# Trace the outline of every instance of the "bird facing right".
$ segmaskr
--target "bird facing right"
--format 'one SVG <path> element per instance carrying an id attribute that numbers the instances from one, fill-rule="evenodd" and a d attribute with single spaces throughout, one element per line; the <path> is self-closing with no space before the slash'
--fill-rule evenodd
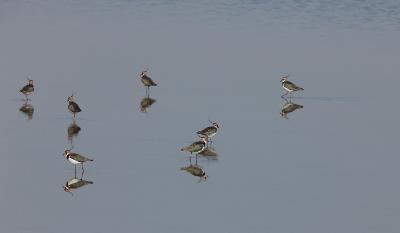
<path id="1" fill-rule="evenodd" d="M 32 94 L 34 91 L 34 89 L 33 80 L 32 80 L 28 78 L 28 84 L 25 85 L 20 91 L 21 93 L 25 95 L 26 100 L 28 100 L 28 95 Z"/>
<path id="2" fill-rule="evenodd" d="M 198 136 L 201 137 L 206 137 L 207 141 L 211 138 L 216 135 L 219 128 L 220 127 L 218 123 L 216 122 L 211 122 L 211 121 L 209 122 L 213 124 L 212 125 L 203 129 L 199 131 L 197 131 Z"/>

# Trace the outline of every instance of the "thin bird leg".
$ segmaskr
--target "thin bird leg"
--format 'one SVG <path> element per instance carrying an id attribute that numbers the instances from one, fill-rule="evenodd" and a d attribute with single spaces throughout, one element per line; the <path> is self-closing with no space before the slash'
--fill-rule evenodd
<path id="1" fill-rule="evenodd" d="M 81 164 L 82 166 L 82 175 L 83 177 L 84 171 L 83 163 Z"/>
<path id="2" fill-rule="evenodd" d="M 197 160 L 198 154 L 196 154 L 195 161 L 195 165 L 197 165 Z"/>
<path id="3" fill-rule="evenodd" d="M 76 178 L 76 164 L 73 166 L 75 167 L 75 171 L 74 176 L 75 174 L 74 178 Z"/>
<path id="4" fill-rule="evenodd" d="M 286 93 L 281 96 L 281 98 L 285 98 L 283 97 L 285 96 L 290 92 L 287 91 Z"/>

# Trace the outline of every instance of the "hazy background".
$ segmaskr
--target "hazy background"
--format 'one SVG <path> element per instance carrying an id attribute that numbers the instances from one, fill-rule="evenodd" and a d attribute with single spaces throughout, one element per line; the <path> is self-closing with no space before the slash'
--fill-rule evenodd
<path id="1" fill-rule="evenodd" d="M 400 231 L 400 176 L 398 87 L 400 83 L 400 2 L 394 0 L 382 1 L 295 1 L 123 1 L 91 0 L 87 1 L 3 0 L 0 4 L 0 133 L 1 158 L 0 169 L 0 231 L 9 233 L 46 232 L 164 232 L 222 232 L 387 233 Z M 188 165 L 187 155 L 178 149 L 196 140 L 195 131 L 208 126 L 208 119 L 219 122 L 222 126 L 212 145 L 218 153 L 218 160 L 199 159 L 199 163 L 210 177 L 206 182 L 198 183 L 198 178 L 179 169 Z M 78 115 L 77 123 L 82 129 L 74 141 L 74 151 L 96 160 L 85 166 L 84 179 L 95 183 L 75 190 L 73 196 L 61 190 L 66 181 L 74 176 L 73 166 L 61 154 L 71 146 L 66 135 L 73 118 L 67 109 L 67 97 L 73 93 L 84 111 Z M 306 91 L 296 94 L 292 101 L 305 107 L 282 118 L 279 113 L 285 101 L 279 97 L 284 93 L 278 80 L 286 74 Z M 149 74 L 159 85 L 151 90 L 151 97 L 157 100 L 145 113 L 140 111 L 140 103 L 146 92 L 139 80 L 140 71 L 149 67 Z M 28 74 L 34 80 L 35 90 L 31 103 L 35 109 L 32 120 L 18 110 L 24 103 L 18 90 L 25 84 Z"/>

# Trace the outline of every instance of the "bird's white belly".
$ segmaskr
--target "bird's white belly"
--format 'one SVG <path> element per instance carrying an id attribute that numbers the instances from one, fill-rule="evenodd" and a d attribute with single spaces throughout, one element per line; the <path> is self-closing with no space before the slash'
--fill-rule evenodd
<path id="1" fill-rule="evenodd" d="M 77 161 L 70 158 L 68 160 L 73 164 L 79 164 L 81 163 Z"/>
<path id="2" fill-rule="evenodd" d="M 294 91 L 287 88 L 283 85 L 282 86 L 286 91 L 290 92 Z"/>

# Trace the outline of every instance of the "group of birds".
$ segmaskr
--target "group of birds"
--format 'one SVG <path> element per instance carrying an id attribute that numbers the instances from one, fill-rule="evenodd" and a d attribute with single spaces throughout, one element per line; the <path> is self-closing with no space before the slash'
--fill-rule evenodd
<path id="1" fill-rule="evenodd" d="M 189 152 L 191 154 L 196 154 L 196 164 L 192 165 L 190 162 L 190 166 L 181 169 L 187 171 L 194 175 L 199 177 L 205 180 L 207 177 L 204 171 L 201 167 L 197 165 L 197 154 L 201 153 L 207 148 L 210 143 L 212 143 L 211 138 L 215 136 L 217 132 L 220 127 L 218 123 L 210 121 L 211 125 L 197 132 L 197 134 L 200 138 L 200 140 L 182 148 L 181 147 L 181 151 Z M 76 166 L 80 163 L 83 173 L 83 164 L 93 160 L 77 153 L 71 152 L 72 148 L 64 151 L 63 155 L 70 163 L 74 164 L 75 168 L 75 175 L 76 173 Z M 289 81 L 288 80 L 289 75 L 282 77 L 281 82 L 282 86 L 286 91 L 282 98 L 287 95 L 297 91 L 302 91 L 304 89 Z M 149 97 L 150 87 L 157 86 L 157 85 L 148 75 L 148 68 L 140 73 L 140 79 L 142 83 L 146 89 L 146 96 Z M 73 114 L 74 124 L 75 120 L 76 114 L 82 111 L 75 99 L 74 94 L 73 94 L 67 98 L 68 105 L 68 109 Z M 19 91 L 25 96 L 25 100 L 28 101 L 29 100 L 28 96 L 34 93 L 34 85 L 32 79 L 28 78 L 28 83 Z M 281 115 L 286 116 L 288 112 L 294 111 L 296 109 L 302 107 L 301 105 L 297 106 L 288 104 L 287 111 L 282 110 Z M 69 191 L 68 185 L 64 187 L 64 191 Z"/>
<path id="2" fill-rule="evenodd" d="M 193 165 L 191 162 L 191 157 L 189 157 L 190 159 L 190 165 L 186 167 L 183 167 L 180 169 L 186 171 L 195 176 L 200 177 L 200 180 L 206 180 L 208 177 L 202 167 L 198 165 L 197 160 L 197 155 L 204 152 L 207 148 L 210 143 L 212 143 L 211 138 L 215 136 L 220 126 L 217 122 L 211 122 L 210 120 L 211 125 L 201 130 L 196 132 L 198 136 L 199 136 L 201 140 L 193 143 L 189 145 L 182 148 L 181 147 L 181 151 L 185 151 L 196 155 L 196 163 Z"/>

